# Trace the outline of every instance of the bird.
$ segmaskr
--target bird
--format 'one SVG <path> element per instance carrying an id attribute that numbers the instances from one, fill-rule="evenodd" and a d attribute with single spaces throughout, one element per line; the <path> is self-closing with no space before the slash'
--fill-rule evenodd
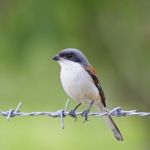
<path id="1" fill-rule="evenodd" d="M 78 104 L 70 113 L 74 118 L 75 116 L 75 112 L 78 107 L 83 103 L 86 103 L 90 106 L 85 110 L 84 110 L 82 114 L 85 118 L 87 121 L 88 114 L 90 111 L 93 105 L 97 108 L 99 112 L 106 112 L 107 110 L 106 104 L 106 100 L 100 81 L 96 72 L 96 70 L 89 62 L 86 56 L 79 50 L 75 48 L 67 48 L 62 50 L 56 55 L 52 58 L 53 60 L 58 62 L 61 68 L 60 73 L 60 79 L 65 92 L 70 96 L 68 97 L 70 97 L 78 102 Z M 116 124 L 110 115 L 109 115 L 104 116 L 104 117 L 108 125 L 112 131 L 114 135 L 115 138 L 119 141 L 123 141 L 123 137 Z"/>

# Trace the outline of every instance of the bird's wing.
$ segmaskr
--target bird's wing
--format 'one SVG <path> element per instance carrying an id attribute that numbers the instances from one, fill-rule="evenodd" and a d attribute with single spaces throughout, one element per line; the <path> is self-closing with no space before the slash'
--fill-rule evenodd
<path id="1" fill-rule="evenodd" d="M 106 106 L 106 102 L 104 93 L 99 80 L 96 74 L 96 72 L 95 68 L 91 65 L 88 65 L 84 67 L 85 69 L 89 74 L 92 78 L 94 83 L 97 88 L 99 92 L 99 94 L 101 98 L 102 102 L 105 108 Z"/>

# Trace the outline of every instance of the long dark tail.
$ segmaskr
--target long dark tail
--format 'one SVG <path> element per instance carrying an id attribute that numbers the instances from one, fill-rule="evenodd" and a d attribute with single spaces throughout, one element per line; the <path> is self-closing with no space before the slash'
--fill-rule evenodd
<path id="1" fill-rule="evenodd" d="M 117 126 L 111 117 L 112 116 L 104 116 L 104 118 L 106 121 L 108 125 L 111 129 L 113 133 L 115 138 L 119 141 L 123 141 L 123 137 Z M 103 112 L 108 111 L 106 109 L 101 102 L 96 102 L 98 103 L 95 103 L 96 108 L 101 112 Z"/>
<path id="2" fill-rule="evenodd" d="M 104 116 L 105 119 L 108 125 L 111 129 L 113 133 L 115 138 L 119 141 L 123 141 L 123 137 L 117 126 L 111 117 L 112 116 Z"/>

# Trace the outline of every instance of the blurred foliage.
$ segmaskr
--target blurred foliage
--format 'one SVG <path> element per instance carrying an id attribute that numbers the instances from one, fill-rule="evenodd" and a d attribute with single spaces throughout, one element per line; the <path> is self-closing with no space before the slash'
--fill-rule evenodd
<path id="1" fill-rule="evenodd" d="M 78 0 L 74 1 L 46 0 L 41 1 L 35 0 L 17 1 L 19 0 L 1 0 L 0 5 L 0 98 L 1 109 L 7 109 L 11 107 L 15 107 L 20 100 L 24 103 L 22 111 L 54 111 L 63 108 L 68 97 L 63 90 L 59 78 L 59 65 L 51 61 L 52 56 L 59 52 L 62 48 L 73 47 L 81 49 L 87 56 L 92 64 L 97 68 L 97 72 L 101 78 L 101 82 L 104 88 L 108 102 L 109 107 L 121 106 L 126 109 L 137 109 L 145 111 L 150 111 L 150 96 L 149 92 L 150 86 L 150 8 L 150 0 L 131 0 L 121 1 L 117 0 L 113 1 L 96 0 L 88 1 Z M 143 117 L 117 118 L 116 120 L 120 127 L 124 135 L 125 143 L 119 143 L 113 139 L 104 123 L 96 118 L 90 118 L 90 122 L 83 124 L 80 118 L 76 124 L 70 119 L 65 120 L 66 127 L 65 130 L 60 129 L 59 119 L 38 118 L 17 118 L 8 123 L 2 117 L 0 123 L 0 133 L 1 137 L 0 144 L 0 149 L 8 150 L 33 149 L 39 150 L 44 149 L 84 149 L 88 150 L 93 149 L 99 149 L 144 150 L 148 150 L 150 145 L 149 140 L 149 126 L 150 124 L 149 117 Z M 77 104 L 72 101 L 72 107 Z"/>

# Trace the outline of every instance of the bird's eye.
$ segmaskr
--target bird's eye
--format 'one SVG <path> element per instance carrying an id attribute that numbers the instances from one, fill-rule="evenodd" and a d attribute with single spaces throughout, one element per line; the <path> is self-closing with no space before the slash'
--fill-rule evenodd
<path id="1" fill-rule="evenodd" d="M 70 59 L 74 56 L 72 54 L 66 54 L 66 58 Z"/>
<path id="2" fill-rule="evenodd" d="M 59 56 L 63 58 L 65 55 L 64 53 L 60 53 Z"/>

